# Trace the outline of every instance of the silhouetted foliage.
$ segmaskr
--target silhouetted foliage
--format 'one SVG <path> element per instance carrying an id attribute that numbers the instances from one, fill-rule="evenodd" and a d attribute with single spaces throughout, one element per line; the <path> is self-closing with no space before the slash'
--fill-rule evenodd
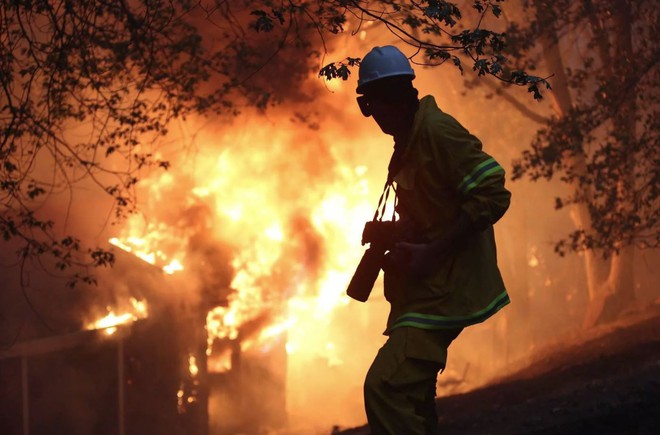
<path id="1" fill-rule="evenodd" d="M 457 4 L 441 0 L 431 0 L 415 2 L 405 1 L 382 1 L 370 2 L 345 0 L 331 3 L 343 5 L 348 13 L 356 17 L 359 29 L 366 21 L 381 24 L 404 43 L 418 50 L 411 60 L 415 63 L 432 66 L 437 66 L 449 61 L 463 73 L 463 62 L 467 62 L 479 76 L 491 76 L 505 83 L 526 87 L 536 100 L 542 99 L 542 89 L 550 89 L 550 85 L 546 78 L 531 75 L 521 69 L 510 69 L 504 52 L 507 35 L 483 27 L 482 23 L 485 17 L 490 14 L 498 19 L 502 13 L 501 0 L 477 0 L 464 2 L 461 7 L 473 9 L 477 14 L 475 22 L 470 22 L 467 27 L 462 25 L 463 13 Z M 350 67 L 359 65 L 360 58 L 349 58 L 344 61 L 331 63 L 323 67 L 319 74 L 328 79 L 337 78 L 347 79 L 350 72 Z"/>
<path id="2" fill-rule="evenodd" d="M 264 109 L 297 91 L 297 79 L 310 71 L 312 61 L 329 36 L 343 32 L 347 21 L 377 21 L 406 43 L 416 47 L 426 63 L 438 65 L 448 60 L 460 69 L 466 59 L 479 75 L 492 76 L 509 83 L 525 86 L 539 99 L 541 86 L 547 86 L 545 79 L 505 68 L 505 35 L 481 27 L 484 15 L 500 16 L 500 0 L 468 2 L 479 15 L 474 29 L 460 27 L 461 9 L 451 2 L 432 0 L 415 2 L 327 0 L 282 2 L 266 0 L 223 1 L 155 0 L 17 0 L 4 3 L 0 10 L 0 198 L 0 232 L 5 241 L 20 241 L 19 259 L 51 258 L 57 270 L 71 274 L 71 285 L 78 280 L 93 282 L 89 267 L 113 264 L 113 255 L 101 247 L 92 247 L 64 233 L 42 208 L 53 195 L 70 195 L 76 185 L 91 182 L 114 200 L 114 219 L 121 219 L 136 210 L 135 187 L 146 170 L 167 169 L 170 163 L 159 158 L 156 151 L 172 120 L 194 114 L 234 115 L 246 104 Z M 320 74 L 327 78 L 347 78 L 359 57 L 324 66 Z"/>
<path id="3" fill-rule="evenodd" d="M 557 242 L 556 251 L 562 255 L 569 251 L 597 250 L 607 257 L 626 246 L 657 247 L 660 242 L 660 202 L 658 198 L 658 187 L 660 180 L 660 153 L 658 145 L 659 120 L 658 111 L 660 77 L 657 65 L 660 55 L 657 37 L 659 17 L 654 2 L 618 0 L 598 1 L 585 0 L 577 2 L 536 0 L 523 2 L 525 17 L 535 17 L 526 23 L 513 23 L 506 33 L 511 36 L 509 50 L 516 53 L 520 68 L 535 68 L 542 55 L 539 44 L 530 44 L 543 38 L 550 44 L 558 44 L 566 55 L 546 67 L 556 69 L 567 90 L 559 104 L 568 107 L 548 120 L 538 132 L 531 145 L 514 164 L 513 179 L 527 177 L 532 180 L 557 178 L 572 187 L 572 193 L 555 201 L 556 208 L 577 205 L 587 207 L 591 222 L 589 227 L 577 228 Z"/>

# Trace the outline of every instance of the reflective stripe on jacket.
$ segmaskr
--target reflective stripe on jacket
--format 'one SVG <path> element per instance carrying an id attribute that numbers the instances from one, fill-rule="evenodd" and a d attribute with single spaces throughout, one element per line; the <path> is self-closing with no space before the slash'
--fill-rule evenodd
<path id="1" fill-rule="evenodd" d="M 386 333 L 403 325 L 425 329 L 439 329 L 463 327 L 483 321 L 510 302 L 497 265 L 495 239 L 492 225 L 508 210 L 510 193 L 504 186 L 505 174 L 498 162 L 482 150 L 481 142 L 452 117 L 440 110 L 432 96 L 426 96 L 421 101 L 403 157 L 402 167 L 395 176 L 398 199 L 397 209 L 402 219 L 413 222 L 419 241 L 429 242 L 441 237 L 462 209 L 472 222 L 474 233 L 464 239 L 457 249 L 438 262 L 435 272 L 421 280 L 388 271 L 385 275 L 385 294 L 392 305 Z"/>

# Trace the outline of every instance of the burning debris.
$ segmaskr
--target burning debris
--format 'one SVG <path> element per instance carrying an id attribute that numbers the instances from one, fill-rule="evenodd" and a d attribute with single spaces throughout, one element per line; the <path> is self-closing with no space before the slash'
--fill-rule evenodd
<path id="1" fill-rule="evenodd" d="M 107 335 L 111 335 L 117 330 L 117 326 L 142 319 L 147 318 L 148 316 L 147 304 L 145 300 L 140 300 L 132 297 L 128 299 L 133 309 L 116 315 L 115 311 L 110 307 L 107 307 L 108 313 L 107 315 L 95 321 L 88 323 L 85 329 L 93 330 L 94 329 L 103 329 Z"/>
<path id="2" fill-rule="evenodd" d="M 153 252 L 145 251 L 144 248 L 147 244 L 147 240 L 135 237 L 130 237 L 125 240 L 121 240 L 116 237 L 113 237 L 108 240 L 110 244 L 132 254 L 146 262 L 153 265 L 157 265 L 157 259 L 162 261 L 166 259 L 161 251 Z M 176 272 L 183 270 L 183 266 L 178 259 L 173 259 L 169 262 L 161 267 L 164 272 L 171 275 Z"/>

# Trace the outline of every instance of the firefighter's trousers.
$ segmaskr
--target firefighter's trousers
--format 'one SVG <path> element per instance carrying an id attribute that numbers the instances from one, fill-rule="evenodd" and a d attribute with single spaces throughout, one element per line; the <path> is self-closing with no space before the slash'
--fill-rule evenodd
<path id="1" fill-rule="evenodd" d="M 461 329 L 430 331 L 415 328 L 403 327 L 393 330 L 387 341 L 379 351 L 368 372 L 364 387 L 365 406 L 370 429 L 373 435 L 435 435 L 437 431 L 437 417 L 435 403 L 437 373 L 444 368 L 447 356 L 447 348 L 454 338 L 460 333 Z"/>

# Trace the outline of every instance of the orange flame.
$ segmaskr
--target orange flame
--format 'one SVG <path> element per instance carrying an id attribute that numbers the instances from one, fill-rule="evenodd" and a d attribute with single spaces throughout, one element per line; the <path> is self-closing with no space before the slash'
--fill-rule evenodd
<path id="1" fill-rule="evenodd" d="M 145 238 L 141 238 L 133 236 L 122 239 L 115 237 L 109 239 L 109 243 L 127 252 L 131 253 L 137 257 L 150 264 L 157 266 L 162 263 L 167 263 L 161 267 L 164 272 L 170 275 L 178 271 L 182 271 L 184 267 L 178 259 L 174 258 L 170 260 L 162 251 L 150 251 L 148 247 L 149 241 Z"/>
<path id="2" fill-rule="evenodd" d="M 350 183 L 342 188 L 329 189 L 320 196 L 315 204 L 308 204 L 310 228 L 323 242 L 326 250 L 332 253 L 325 264 L 317 265 L 317 282 L 310 282 L 303 258 L 291 258 L 288 267 L 298 274 L 287 290 L 291 295 L 287 304 L 280 298 L 271 298 L 270 292 L 277 293 L 280 289 L 265 287 L 264 282 L 278 266 L 282 266 L 283 259 L 291 248 L 291 239 L 296 237 L 278 218 L 290 220 L 291 212 L 285 205 L 267 200 L 275 196 L 267 192 L 272 189 L 267 180 L 250 188 L 248 192 L 224 192 L 223 206 L 215 210 L 219 219 L 224 219 L 228 232 L 240 235 L 247 233 L 248 243 L 239 247 L 231 264 L 235 273 L 230 287 L 237 291 L 230 296 L 227 307 L 220 306 L 208 311 L 207 322 L 210 348 L 215 339 L 237 339 L 240 326 L 264 313 L 275 310 L 279 312 L 269 330 L 260 334 L 260 340 L 266 340 L 293 327 L 299 317 L 321 317 L 332 311 L 334 307 L 348 302 L 343 292 L 360 253 L 348 248 L 346 229 L 352 239 L 357 239 L 362 223 L 371 211 L 364 198 L 368 190 L 363 167 L 341 167 L 342 181 Z M 171 228 L 152 226 L 155 233 L 141 238 L 130 234 L 138 228 L 128 228 L 128 236 L 110 239 L 112 244 L 153 264 L 166 264 L 162 268 L 168 274 L 184 270 L 181 258 L 185 258 L 185 240 L 181 240 L 177 249 L 167 253 L 159 248 L 159 243 L 172 235 Z M 222 177 L 207 180 L 206 186 L 194 186 L 188 195 L 194 197 L 213 195 L 229 182 Z M 208 169 L 208 173 L 224 174 L 227 178 L 236 167 L 227 154 L 223 154 L 217 164 L 217 170 Z M 169 176 L 152 182 L 151 188 L 156 190 L 167 187 Z M 346 197 L 345 191 L 357 192 L 357 197 L 352 200 Z M 169 240 L 170 245 L 177 245 L 176 240 Z M 355 227 L 346 228 L 347 222 Z M 234 176 L 240 179 L 241 173 Z"/>
<path id="3" fill-rule="evenodd" d="M 113 244 L 142 254 L 167 273 L 180 265 L 177 276 L 186 293 L 197 296 L 218 290 L 216 307 L 211 307 L 206 315 L 208 373 L 221 373 L 236 369 L 232 365 L 234 352 L 267 352 L 272 344 L 283 345 L 289 357 L 305 361 L 323 360 L 332 368 L 348 364 L 342 344 L 331 332 L 334 313 L 349 302 L 345 290 L 363 251 L 359 245 L 360 235 L 365 221 L 371 218 L 384 173 L 376 172 L 372 182 L 362 154 L 357 165 L 353 142 L 367 149 L 377 137 L 366 133 L 351 137 L 351 143 L 340 143 L 336 133 L 340 127 L 309 133 L 302 127 L 287 128 L 287 116 L 272 126 L 265 122 L 250 120 L 243 129 L 231 128 L 205 137 L 206 132 L 196 132 L 194 148 L 197 153 L 194 162 L 165 157 L 178 162 L 166 173 L 140 181 L 148 202 L 140 206 L 150 219 L 135 216 L 128 219 Z M 217 258 L 205 256 L 212 244 L 226 249 L 225 264 L 213 264 Z M 227 270 L 227 281 L 206 283 L 207 276 Z M 218 149 L 213 146 L 223 143 L 232 145 Z M 205 262 L 211 266 L 200 267 Z"/>
<path id="4" fill-rule="evenodd" d="M 107 307 L 108 311 L 107 315 L 95 321 L 91 322 L 86 325 L 86 329 L 92 330 L 97 329 L 104 329 L 107 335 L 113 335 L 117 330 L 117 326 L 148 317 L 148 313 L 146 301 L 142 300 L 138 300 L 134 298 L 129 298 L 130 302 L 132 306 L 132 310 L 118 314 L 117 315 L 111 307 Z"/>

